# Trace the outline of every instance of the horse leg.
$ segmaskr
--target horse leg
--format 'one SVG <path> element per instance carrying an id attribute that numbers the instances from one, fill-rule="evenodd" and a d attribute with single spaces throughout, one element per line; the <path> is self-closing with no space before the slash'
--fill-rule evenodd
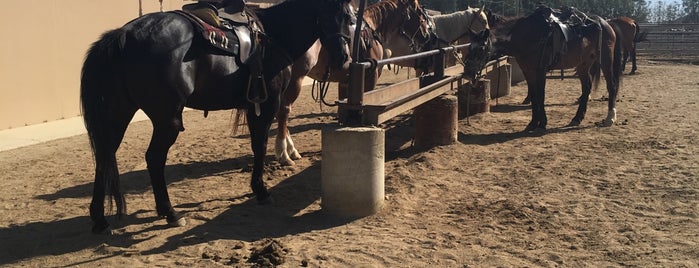
<path id="1" fill-rule="evenodd" d="M 528 86 L 528 97 L 530 95 L 532 112 L 532 119 L 525 129 L 525 131 L 533 131 L 537 129 L 546 130 L 547 119 L 544 107 L 545 93 L 545 86 L 546 82 L 545 77 L 546 73 L 545 70 L 528 70 L 531 68 L 527 68 L 527 70 L 523 69 Z"/>
<path id="2" fill-rule="evenodd" d="M 636 50 L 635 45 L 634 45 L 629 53 L 630 53 L 631 62 L 632 64 L 632 68 L 629 74 L 635 74 L 637 70 L 636 55 Z M 624 64 L 625 66 L 625 62 L 624 60 Z"/>
<path id="3" fill-rule="evenodd" d="M 111 114 L 111 120 L 104 120 L 102 123 L 112 122 L 114 124 L 103 127 L 113 130 L 110 136 L 93 141 L 95 148 L 95 160 L 96 164 L 95 173 L 95 179 L 93 187 L 93 196 L 90 206 L 90 216 L 93 223 L 92 232 L 98 234 L 111 232 L 107 221 L 104 215 L 104 203 L 106 194 L 110 194 L 114 199 L 117 209 L 117 218 L 121 218 L 126 212 L 126 205 L 123 193 L 120 190 L 118 164 L 117 166 L 116 152 L 123 138 L 128 125 L 137 109 L 134 107 L 120 107 L 125 109 Z M 101 131 L 104 133 L 109 131 Z"/>
<path id="4" fill-rule="evenodd" d="M 619 85 L 620 81 L 620 74 L 611 72 L 613 70 L 604 71 L 603 69 L 608 93 L 608 112 L 607 116 L 602 123 L 602 126 L 612 126 L 617 120 L 616 112 L 616 108 L 615 108 L 618 96 Z"/>
<path id="5" fill-rule="evenodd" d="M 275 154 L 278 160 L 281 165 L 290 166 L 296 165 L 295 164 L 294 160 L 300 159 L 301 157 L 293 142 L 288 129 L 288 122 L 291 106 L 296 100 L 300 94 L 302 86 L 303 76 L 295 78 L 285 92 L 283 103 L 277 113 L 277 120 L 278 130 L 275 142 Z"/>
<path id="6" fill-rule="evenodd" d="M 592 80 L 590 71 L 591 67 L 584 67 L 578 66 L 578 75 L 581 85 L 582 90 L 581 95 L 578 100 L 578 108 L 575 116 L 567 126 L 579 126 L 584 118 L 587 110 L 587 107 L 592 86 Z"/>
<path id="7" fill-rule="evenodd" d="M 622 50 L 621 41 L 622 43 L 621 35 L 617 35 L 615 30 L 609 29 L 603 39 L 605 43 L 602 47 L 602 63 L 601 67 L 605 78 L 608 94 L 608 112 L 607 116 L 602 123 L 602 126 L 612 126 L 617 120 L 615 107 L 621 82 L 622 70 L 622 64 L 621 60 L 622 54 Z"/>
<path id="8" fill-rule="evenodd" d="M 265 112 L 259 116 L 255 115 L 255 113 L 248 109 L 247 118 L 248 126 L 250 131 L 251 143 L 253 154 L 253 170 L 250 184 L 251 188 L 259 203 L 263 204 L 272 203 L 273 200 L 266 187 L 263 180 L 263 173 L 264 163 L 267 147 L 268 135 L 273 119 L 273 113 Z"/>
<path id="9" fill-rule="evenodd" d="M 146 155 L 147 168 L 149 173 L 154 195 L 156 205 L 156 209 L 158 216 L 165 217 L 168 224 L 177 227 L 186 225 L 185 219 L 175 211 L 170 202 L 164 175 L 164 170 L 167 158 L 167 153 L 178 137 L 179 131 L 183 130 L 181 118 L 181 108 L 178 116 L 173 117 L 166 117 L 162 120 L 152 120 L 153 124 L 153 134 Z"/>

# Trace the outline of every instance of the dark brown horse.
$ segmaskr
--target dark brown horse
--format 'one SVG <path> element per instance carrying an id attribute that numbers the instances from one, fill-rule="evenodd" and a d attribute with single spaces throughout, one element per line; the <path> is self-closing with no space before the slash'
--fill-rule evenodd
<path id="1" fill-rule="evenodd" d="M 348 0 L 288 0 L 272 7 L 255 11 L 267 37 L 257 57 L 262 71 L 251 77 L 253 64 L 241 63 L 233 56 L 214 49 L 188 17 L 179 12 L 163 12 L 147 14 L 132 21 L 120 28 L 106 32 L 88 51 L 82 70 L 80 97 L 84 119 L 96 163 L 93 196 L 90 206 L 90 215 L 94 224 L 92 230 L 96 233 L 109 232 L 109 224 L 104 215 L 105 196 L 110 195 L 116 203 L 117 216 L 125 215 L 126 205 L 124 196 L 120 189 L 116 153 L 130 121 L 138 109 L 142 109 L 152 122 L 153 134 L 145 156 L 155 198 L 157 215 L 165 218 L 170 225 L 180 226 L 186 223 L 183 217 L 175 212 L 169 200 L 164 173 L 168 150 L 184 127 L 182 116 L 184 107 L 206 110 L 246 109 L 254 160 L 250 185 L 258 201 L 262 203 L 271 202 L 271 197 L 263 181 L 263 167 L 269 130 L 279 106 L 281 93 L 290 82 L 291 64 L 304 53 L 319 38 L 328 49 L 333 66 L 338 68 L 349 60 L 346 41 L 348 21 L 352 17 Z M 263 98 L 251 99 L 251 93 L 261 93 Z"/>
<path id="2" fill-rule="evenodd" d="M 372 59 L 377 60 L 388 57 L 392 50 L 398 55 L 419 52 L 430 42 L 432 37 L 425 12 L 416 0 L 385 0 L 366 7 L 363 17 L 364 21 L 360 37 L 361 43 L 358 59 Z M 294 165 L 294 160 L 301 158 L 293 142 L 287 126 L 290 111 L 293 104 L 300 94 L 304 77 L 308 76 L 318 81 L 331 82 L 347 82 L 348 76 L 347 70 L 342 71 L 328 69 L 329 58 L 324 46 L 317 41 L 303 56 L 297 59 L 292 67 L 292 82 L 284 94 L 281 107 L 277 115 L 278 130 L 275 142 L 275 151 L 278 161 L 283 165 Z M 366 75 L 365 86 L 372 89 L 381 73 L 381 68 L 375 68 L 373 75 Z"/>
<path id="3" fill-rule="evenodd" d="M 635 74 L 637 70 L 636 57 L 636 43 L 646 41 L 647 31 L 641 31 L 639 24 L 634 19 L 623 16 L 607 20 L 609 24 L 618 28 L 622 33 L 623 38 L 620 40 L 623 50 L 622 70 L 624 69 L 629 58 L 631 59 L 632 67 L 629 74 Z"/>
<path id="4" fill-rule="evenodd" d="M 556 10 L 541 5 L 530 16 L 508 19 L 494 19 L 489 22 L 497 38 L 495 45 L 499 53 L 515 57 L 525 76 L 528 88 L 528 94 L 531 98 L 532 118 L 525 130 L 546 129 L 547 119 L 544 106 L 546 78 L 546 72 L 550 70 L 575 68 L 582 87 L 582 91 L 577 112 L 568 126 L 578 126 L 585 117 L 590 93 L 593 86 L 597 86 L 600 79 L 600 69 L 605 77 L 609 97 L 608 104 L 608 114 L 601 125 L 612 126 L 616 120 L 616 110 L 615 106 L 621 78 L 621 43 L 617 41 L 617 37 L 621 37 L 621 32 L 615 29 L 604 20 L 596 16 L 589 17 L 573 9 L 568 9 L 560 14 L 555 14 Z M 557 21 L 567 21 L 569 24 L 562 24 Z"/>

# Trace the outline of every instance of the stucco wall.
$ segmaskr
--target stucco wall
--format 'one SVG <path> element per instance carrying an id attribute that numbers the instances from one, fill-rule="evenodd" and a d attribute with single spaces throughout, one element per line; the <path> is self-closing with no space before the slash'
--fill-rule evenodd
<path id="1" fill-rule="evenodd" d="M 65 118 L 80 116 L 79 99 L 79 89 L 80 71 L 86 50 L 104 31 L 121 26 L 139 15 L 139 0 L 22 0 L 20 1 L 3 1 L 0 11 L 0 34 L 2 38 L 0 44 L 0 129 L 13 128 Z M 142 13 L 158 12 L 160 8 L 159 0 L 142 0 Z M 183 0 L 163 0 L 163 10 L 179 9 L 183 5 Z"/>

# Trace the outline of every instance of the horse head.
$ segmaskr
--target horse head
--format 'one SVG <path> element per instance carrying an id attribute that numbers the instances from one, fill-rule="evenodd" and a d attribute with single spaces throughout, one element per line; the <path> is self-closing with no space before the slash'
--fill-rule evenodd
<path id="1" fill-rule="evenodd" d="M 468 53 L 468 57 L 465 61 L 464 72 L 464 76 L 474 83 L 480 74 L 481 70 L 482 70 L 489 59 L 492 48 L 490 37 L 490 30 L 486 29 L 472 38 Z"/>
<path id="2" fill-rule="evenodd" d="M 430 18 L 424 8 L 419 4 L 417 0 L 400 0 L 399 2 L 404 5 L 405 15 L 405 19 L 400 29 L 400 34 L 405 42 L 407 41 L 412 53 L 416 53 L 432 49 L 437 46 L 437 38 L 435 31 L 434 21 Z M 431 58 L 424 58 L 416 60 L 414 67 L 416 70 L 425 72 L 432 66 Z"/>
<path id="3" fill-rule="evenodd" d="M 471 15 L 471 21 L 470 19 L 469 29 L 471 33 L 475 35 L 480 33 L 484 30 L 490 30 L 490 26 L 488 20 L 488 15 L 486 11 L 485 7 L 476 9 L 472 8 L 467 9 Z"/>
<path id="4" fill-rule="evenodd" d="M 350 4 L 350 0 L 316 0 L 319 2 L 317 6 L 318 10 L 318 25 L 321 30 L 320 41 L 329 53 L 330 59 L 330 67 L 337 69 L 347 69 L 351 60 L 349 44 L 350 36 L 350 26 L 355 19 L 355 15 Z"/>
<path id="5" fill-rule="evenodd" d="M 403 4 L 405 5 L 406 19 L 401 28 L 401 35 L 408 38 L 411 43 L 414 52 L 419 52 L 431 49 L 436 37 L 434 30 L 434 23 L 428 15 L 424 8 L 419 4 L 417 0 L 402 0 Z"/>

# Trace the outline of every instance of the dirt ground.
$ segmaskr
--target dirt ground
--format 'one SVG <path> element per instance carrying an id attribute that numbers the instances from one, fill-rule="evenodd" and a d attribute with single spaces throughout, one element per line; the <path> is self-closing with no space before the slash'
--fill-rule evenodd
<path id="1" fill-rule="evenodd" d="M 333 108 L 321 107 L 311 99 L 309 87 L 293 110 L 291 130 L 303 158 L 294 167 L 283 167 L 273 160 L 273 139 L 270 143 L 265 178 L 277 202 L 270 205 L 258 205 L 249 193 L 251 153 L 247 137 L 231 137 L 231 112 L 212 112 L 206 119 L 200 111 L 185 112 L 185 129 L 170 152 L 166 171 L 172 203 L 187 216 L 188 226 L 169 229 L 164 220 L 156 217 L 144 156 L 151 130 L 148 121 L 133 123 L 118 153 L 123 186 L 126 190 L 129 216 L 118 223 L 113 236 L 91 235 L 88 209 L 92 188 L 93 162 L 86 134 L 0 153 L 0 266 L 56 267 L 71 266 L 167 267 L 176 266 L 251 266 L 257 263 L 278 263 L 287 267 L 699 267 L 699 65 L 657 62 L 641 59 L 638 75 L 625 76 L 618 106 L 618 124 L 603 129 L 594 125 L 606 116 L 606 101 L 592 100 L 586 118 L 580 127 L 564 128 L 575 112 L 580 83 L 573 79 L 548 81 L 547 94 L 548 132 L 540 134 L 521 133 L 531 117 L 528 106 L 519 104 L 526 94 L 524 83 L 512 88 L 512 95 L 499 99 L 491 112 L 460 120 L 458 143 L 420 151 L 411 146 L 412 128 L 409 115 L 404 115 L 386 125 L 386 204 L 378 214 L 352 221 L 329 218 L 320 208 L 320 128 L 335 123 Z M 405 79 L 405 72 L 394 77 L 387 75 L 383 79 Z"/>

